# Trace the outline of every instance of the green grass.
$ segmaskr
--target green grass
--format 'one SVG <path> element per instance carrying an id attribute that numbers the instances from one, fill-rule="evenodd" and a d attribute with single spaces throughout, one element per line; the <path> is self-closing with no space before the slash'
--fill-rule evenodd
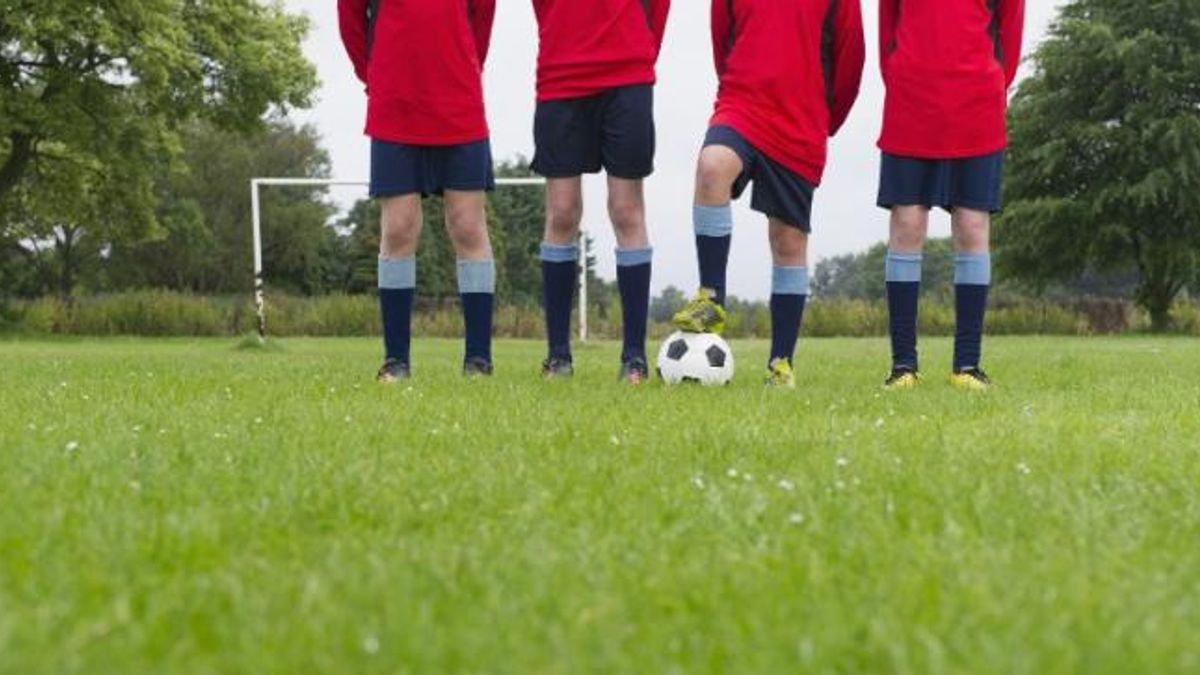
<path id="1" fill-rule="evenodd" d="M 498 377 L 466 383 L 457 376 L 457 343 L 419 342 L 413 384 L 382 389 L 371 381 L 378 356 L 374 340 L 290 340 L 281 351 L 237 350 L 233 341 L 0 342 L 0 673 L 1114 673 L 1195 673 L 1200 661 L 1200 342 L 1182 339 L 1118 339 L 995 339 L 987 362 L 1000 387 L 984 396 L 959 394 L 943 383 L 949 343 L 926 342 L 927 383 L 904 395 L 879 391 L 887 350 L 883 340 L 809 340 L 802 345 L 796 392 L 764 391 L 759 382 L 763 343 L 735 343 L 742 369 L 733 387 L 719 390 L 617 387 L 614 344 L 580 350 L 578 378 L 562 384 L 537 379 L 538 344 L 498 344 Z"/>

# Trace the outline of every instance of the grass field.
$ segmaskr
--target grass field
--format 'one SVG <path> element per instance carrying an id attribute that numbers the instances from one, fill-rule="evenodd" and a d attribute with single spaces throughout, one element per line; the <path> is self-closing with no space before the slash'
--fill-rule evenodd
<path id="1" fill-rule="evenodd" d="M 950 344 L 931 340 L 924 347 L 929 380 L 915 393 L 880 392 L 887 345 L 881 340 L 805 341 L 797 391 L 764 391 L 758 373 L 766 345 L 736 342 L 740 375 L 729 389 L 625 389 L 615 384 L 614 344 L 581 349 L 576 381 L 546 384 L 537 379 L 538 344 L 498 344 L 498 377 L 465 383 L 457 375 L 457 343 L 419 342 L 413 384 L 383 389 L 370 381 L 379 358 L 374 340 L 285 341 L 282 353 L 234 350 L 230 341 L 0 342 L 0 673 L 45 673 L 1196 673 L 1200 666 L 1200 341 L 1182 339 L 993 339 L 987 366 L 1000 385 L 986 396 L 957 394 L 941 379 Z"/>

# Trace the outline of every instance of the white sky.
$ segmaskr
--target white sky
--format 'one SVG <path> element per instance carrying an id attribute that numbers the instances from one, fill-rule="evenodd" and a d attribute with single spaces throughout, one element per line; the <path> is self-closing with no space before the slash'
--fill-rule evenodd
<path id="1" fill-rule="evenodd" d="M 712 108 L 716 85 L 709 38 L 709 3 L 705 0 L 674 0 L 660 64 L 656 103 L 658 134 L 657 173 L 646 183 L 651 237 L 656 248 L 654 293 L 669 284 L 689 290 L 697 283 L 690 218 L 694 163 Z M 877 139 L 882 111 L 883 89 L 878 69 L 875 42 L 877 5 L 873 0 L 864 1 L 868 54 L 861 96 L 846 126 L 832 143 L 828 173 L 816 195 L 810 265 L 827 256 L 858 251 L 886 238 L 886 214 L 874 206 L 878 171 Z M 335 177 L 354 180 L 368 177 L 368 142 L 362 134 L 366 101 L 339 42 L 335 0 L 284 0 L 289 9 L 309 14 L 314 26 L 305 51 L 318 67 L 323 84 L 313 109 L 296 114 L 298 119 L 318 127 L 333 161 Z M 491 53 L 486 71 L 486 92 L 494 155 L 498 159 L 533 154 L 534 75 L 537 45 L 536 25 L 530 0 L 499 0 Z M 748 209 L 748 194 L 737 207 L 735 236 L 730 269 L 729 292 L 745 298 L 764 298 L 769 292 L 770 266 L 763 219 Z M 614 278 L 613 237 L 605 215 L 603 177 L 585 178 L 585 226 L 596 240 L 600 276 Z M 1027 52 L 1038 43 L 1063 0 L 1028 0 Z M 333 197 L 346 207 L 365 193 L 358 190 L 336 190 Z M 948 219 L 938 214 L 933 233 L 942 237 L 949 232 Z"/>

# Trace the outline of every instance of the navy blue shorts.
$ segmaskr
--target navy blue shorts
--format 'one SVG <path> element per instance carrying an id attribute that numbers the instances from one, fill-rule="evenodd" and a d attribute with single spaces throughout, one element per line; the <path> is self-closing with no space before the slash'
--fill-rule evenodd
<path id="1" fill-rule="evenodd" d="M 371 170 L 370 195 L 375 198 L 393 197 L 417 193 L 423 196 L 442 195 L 446 190 L 463 191 L 492 191 L 495 186 L 494 171 L 489 139 L 476 142 L 449 146 L 418 146 L 373 140 L 371 146 Z"/>
<path id="2" fill-rule="evenodd" d="M 958 207 L 991 213 L 1001 211 L 1001 183 L 1004 159 L 1004 151 L 985 156 L 948 160 L 934 160 L 900 157 L 886 153 L 882 154 L 880 187 L 877 205 L 886 209 L 899 206 L 923 206 L 927 208 L 940 207 L 948 211 Z"/>
<path id="3" fill-rule="evenodd" d="M 739 199 L 752 180 L 754 184 L 751 203 L 751 208 L 771 218 L 775 218 L 804 232 L 811 232 L 811 213 L 815 187 L 797 174 L 779 164 L 759 151 L 735 130 L 726 126 L 714 126 L 707 131 L 703 147 L 716 146 L 728 147 L 738 155 L 743 164 L 743 171 L 735 181 L 732 191 L 733 200 Z"/>
<path id="4" fill-rule="evenodd" d="M 541 102 L 537 106 L 534 129 L 536 148 L 532 169 L 546 178 L 568 178 L 605 171 L 612 177 L 634 180 L 643 179 L 653 173 L 656 139 L 653 108 L 653 87 L 649 85 L 618 87 L 590 97 Z"/>

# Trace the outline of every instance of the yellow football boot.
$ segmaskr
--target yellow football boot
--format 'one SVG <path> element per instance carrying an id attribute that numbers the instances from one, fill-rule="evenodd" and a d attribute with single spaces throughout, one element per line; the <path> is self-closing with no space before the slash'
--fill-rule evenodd
<path id="1" fill-rule="evenodd" d="M 723 333 L 725 329 L 727 315 L 725 309 L 715 302 L 716 293 L 713 289 L 701 288 L 693 299 L 673 317 L 673 321 L 676 327 L 682 331 L 692 333 L 713 333 L 719 335 Z"/>
<path id="2" fill-rule="evenodd" d="M 795 377 L 792 365 L 785 358 L 776 358 L 769 363 L 768 368 L 768 375 L 766 381 L 767 386 L 771 388 L 786 388 L 790 389 L 795 388 Z"/>
<path id="3" fill-rule="evenodd" d="M 901 391 L 914 389 L 921 383 L 922 379 L 918 371 L 907 368 L 895 368 L 884 383 L 884 388 L 891 391 Z"/>
<path id="4" fill-rule="evenodd" d="M 950 378 L 950 384 L 961 391 L 976 392 L 984 392 L 989 390 L 992 385 L 990 378 L 980 368 L 971 368 L 953 373 Z"/>

